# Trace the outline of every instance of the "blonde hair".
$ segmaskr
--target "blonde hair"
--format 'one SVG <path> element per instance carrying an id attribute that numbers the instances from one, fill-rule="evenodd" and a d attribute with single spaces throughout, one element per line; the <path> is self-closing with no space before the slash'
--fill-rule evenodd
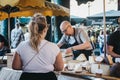
<path id="1" fill-rule="evenodd" d="M 41 14 L 38 13 L 34 15 L 30 23 L 29 24 L 28 28 L 30 33 L 30 44 L 33 49 L 38 52 L 39 51 L 38 46 L 40 44 L 41 40 L 41 35 L 43 34 L 43 30 L 47 27 L 47 24 L 46 17 Z"/>

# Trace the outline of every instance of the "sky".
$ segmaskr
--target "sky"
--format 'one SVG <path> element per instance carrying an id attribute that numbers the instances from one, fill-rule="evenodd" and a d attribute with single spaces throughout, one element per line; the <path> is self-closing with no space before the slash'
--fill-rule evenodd
<path id="1" fill-rule="evenodd" d="M 86 4 L 82 4 L 78 6 L 76 0 L 70 0 L 70 15 L 78 16 L 79 17 L 86 18 L 88 16 L 103 12 L 103 0 L 94 0 L 93 2 L 89 2 Z M 117 1 L 119 0 L 105 0 L 105 9 L 106 11 L 113 10 L 117 10 Z M 90 7 L 88 9 L 88 3 L 90 3 Z"/>

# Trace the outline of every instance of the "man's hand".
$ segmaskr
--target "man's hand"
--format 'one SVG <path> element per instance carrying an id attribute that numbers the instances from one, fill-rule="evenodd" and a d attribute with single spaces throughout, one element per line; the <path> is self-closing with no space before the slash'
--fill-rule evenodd
<path id="1" fill-rule="evenodd" d="M 72 53 L 71 47 L 69 48 L 67 48 L 65 52 L 67 54 Z"/>

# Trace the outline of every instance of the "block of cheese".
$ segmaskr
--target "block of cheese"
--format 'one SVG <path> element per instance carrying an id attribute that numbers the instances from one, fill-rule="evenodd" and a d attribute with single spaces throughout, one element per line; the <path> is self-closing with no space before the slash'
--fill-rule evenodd
<path id="1" fill-rule="evenodd" d="M 78 63 L 78 64 L 75 65 L 74 71 L 77 73 L 82 72 L 82 65 Z"/>
<path id="2" fill-rule="evenodd" d="M 96 72 L 96 76 L 101 77 L 103 73 L 103 70 L 101 69 L 97 69 Z"/>
<path id="3" fill-rule="evenodd" d="M 112 59 L 112 56 L 107 54 L 106 55 L 110 65 L 112 65 L 114 63 Z M 103 53 L 102 55 L 99 55 L 104 58 L 105 58 Z"/>
<path id="4" fill-rule="evenodd" d="M 100 64 L 100 70 L 101 68 L 103 71 L 102 75 L 109 75 L 110 73 L 110 65 L 104 64 Z M 91 73 L 94 73 L 95 74 L 98 69 L 98 66 L 99 64 L 91 64 Z"/>
<path id="5" fill-rule="evenodd" d="M 87 61 L 87 59 L 84 54 L 81 54 L 75 59 L 81 61 L 82 62 L 83 61 Z"/>
<path id="6" fill-rule="evenodd" d="M 120 63 L 120 58 L 115 58 L 115 62 L 117 63 Z"/>
<path id="7" fill-rule="evenodd" d="M 74 71 L 76 64 L 78 64 L 80 62 L 76 60 L 71 60 L 69 61 L 68 62 L 68 70 L 70 70 Z"/>
<path id="8" fill-rule="evenodd" d="M 108 55 L 107 57 L 110 65 L 114 64 L 113 63 L 113 61 L 111 55 Z"/>
<path id="9" fill-rule="evenodd" d="M 95 63 L 95 56 L 89 56 L 89 62 L 92 63 L 90 64 Z"/>
<path id="10" fill-rule="evenodd" d="M 95 59 L 96 62 L 102 62 L 104 58 L 100 56 L 97 56 Z"/>

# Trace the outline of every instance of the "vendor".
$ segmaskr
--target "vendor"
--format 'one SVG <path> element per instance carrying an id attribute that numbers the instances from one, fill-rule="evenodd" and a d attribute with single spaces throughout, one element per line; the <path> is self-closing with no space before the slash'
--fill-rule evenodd
<path id="1" fill-rule="evenodd" d="M 60 47 L 65 44 L 67 45 L 66 53 L 73 53 L 74 57 L 72 58 L 75 59 L 82 53 L 85 54 L 86 58 L 88 59 L 88 58 L 92 53 L 92 46 L 90 42 L 90 40 L 86 32 L 81 28 L 77 27 L 78 28 L 72 28 L 74 27 L 70 24 L 71 23 L 67 21 L 63 21 L 60 26 L 60 29 L 63 34 L 62 39 L 61 37 L 60 41 L 56 44 Z"/>

